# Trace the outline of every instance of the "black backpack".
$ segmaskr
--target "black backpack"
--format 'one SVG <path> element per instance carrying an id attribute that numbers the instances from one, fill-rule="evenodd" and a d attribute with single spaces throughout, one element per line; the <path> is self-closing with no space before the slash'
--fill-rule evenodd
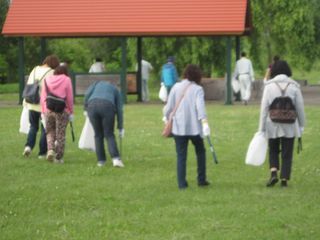
<path id="1" fill-rule="evenodd" d="M 269 107 L 269 114 L 270 118 L 273 122 L 280 123 L 293 123 L 296 121 L 297 115 L 295 105 L 294 105 L 292 100 L 289 96 L 285 96 L 285 93 L 290 83 L 289 82 L 283 90 L 278 83 L 276 83 L 279 88 L 281 92 L 281 96 L 275 98 Z"/>

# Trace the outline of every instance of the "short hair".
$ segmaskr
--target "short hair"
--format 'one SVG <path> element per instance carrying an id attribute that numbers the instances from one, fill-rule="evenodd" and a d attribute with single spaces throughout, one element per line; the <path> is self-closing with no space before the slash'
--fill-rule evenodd
<path id="1" fill-rule="evenodd" d="M 98 57 L 94 60 L 97 62 L 102 62 L 102 59 L 99 57 Z"/>
<path id="2" fill-rule="evenodd" d="M 174 62 L 175 60 L 174 56 L 169 56 L 167 60 L 167 62 Z"/>
<path id="3" fill-rule="evenodd" d="M 183 74 L 183 78 L 188 79 L 190 81 L 192 81 L 198 84 L 200 84 L 202 76 L 202 72 L 199 66 L 192 64 L 188 64 L 185 69 Z"/>
<path id="4" fill-rule="evenodd" d="M 276 54 L 273 58 L 274 63 L 275 62 L 280 60 L 280 57 L 277 55 Z"/>
<path id="5" fill-rule="evenodd" d="M 244 57 L 246 56 L 246 52 L 242 51 L 244 52 L 241 52 L 241 56 Z"/>
<path id="6" fill-rule="evenodd" d="M 59 66 L 60 62 L 58 57 L 55 55 L 50 55 L 48 56 L 44 59 L 42 64 L 44 65 L 45 64 L 49 66 L 50 68 L 54 69 Z"/>
<path id="7" fill-rule="evenodd" d="M 273 78 L 278 75 L 283 74 L 287 75 L 288 77 L 292 76 L 292 72 L 290 67 L 286 61 L 282 60 L 278 60 L 273 64 L 271 68 L 271 72 L 270 74 L 271 78 Z"/>
<path id="8" fill-rule="evenodd" d="M 65 65 L 61 65 L 57 67 L 56 67 L 54 71 L 54 75 L 59 75 L 63 74 L 67 76 L 68 76 L 68 69 Z"/>

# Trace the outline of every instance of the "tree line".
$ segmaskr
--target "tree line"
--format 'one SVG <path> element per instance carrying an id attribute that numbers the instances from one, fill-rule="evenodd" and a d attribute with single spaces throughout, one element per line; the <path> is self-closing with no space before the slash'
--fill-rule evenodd
<path id="1" fill-rule="evenodd" d="M 247 52 L 254 64 L 255 71 L 263 73 L 267 66 L 271 62 L 272 56 L 276 54 L 288 60 L 293 67 L 305 70 L 310 70 L 315 62 L 319 60 L 320 44 L 320 0 L 275 0 L 271 2 L 267 0 L 250 0 L 253 28 L 249 36 L 241 37 L 241 49 Z M 165 62 L 168 56 L 175 56 L 177 68 L 180 74 L 186 64 L 191 63 L 200 65 L 206 77 L 223 77 L 226 69 L 226 37 L 215 37 L 150 37 L 142 39 L 142 56 L 155 67 L 153 80 L 157 80 L 161 67 Z M 47 39 L 47 52 L 56 54 L 61 60 L 70 62 L 72 70 L 78 72 L 87 72 L 95 57 L 101 57 L 105 63 L 108 71 L 119 71 L 121 66 L 121 38 L 111 37 L 113 38 L 77 38 Z M 8 82 L 18 82 L 18 39 L 0 35 L 0 74 L 5 75 Z M 27 74 L 36 65 L 40 64 L 40 38 L 26 37 L 25 42 L 25 70 Z M 136 66 L 137 44 L 137 38 L 127 38 L 127 71 L 135 71 Z M 0 0 L 0 21 L 1 31 L 9 6 L 9 0 Z M 237 59 L 233 53 L 233 62 Z"/>

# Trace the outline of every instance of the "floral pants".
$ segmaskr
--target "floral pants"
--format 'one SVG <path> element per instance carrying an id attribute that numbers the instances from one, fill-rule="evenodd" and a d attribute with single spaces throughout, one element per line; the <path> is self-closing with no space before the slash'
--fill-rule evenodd
<path id="1" fill-rule="evenodd" d="M 56 155 L 56 159 L 61 160 L 64 154 L 66 129 L 68 122 L 68 113 L 64 112 L 60 113 L 50 112 L 48 112 L 45 117 L 46 119 L 46 129 L 47 139 L 48 151 L 51 150 L 55 151 Z"/>

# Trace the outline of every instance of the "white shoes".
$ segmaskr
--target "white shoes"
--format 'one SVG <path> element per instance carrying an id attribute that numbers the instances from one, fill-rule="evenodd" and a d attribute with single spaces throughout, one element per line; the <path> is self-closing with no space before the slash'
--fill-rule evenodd
<path id="1" fill-rule="evenodd" d="M 63 164 L 64 162 L 64 160 L 62 159 L 54 159 L 54 161 L 53 162 L 57 164 Z"/>
<path id="2" fill-rule="evenodd" d="M 53 150 L 49 150 L 47 153 L 47 160 L 51 162 L 53 162 L 55 159 L 55 155 L 56 155 L 54 151 Z"/>
<path id="3" fill-rule="evenodd" d="M 103 167 L 105 165 L 105 161 L 98 161 L 97 166 L 99 167 Z"/>
<path id="4" fill-rule="evenodd" d="M 31 153 L 31 148 L 28 146 L 26 146 L 23 153 L 23 156 L 28 157 L 29 157 L 29 156 Z"/>
<path id="5" fill-rule="evenodd" d="M 123 168 L 124 166 L 123 162 L 118 158 L 114 158 L 116 159 L 113 159 L 113 167 L 118 167 Z"/>

